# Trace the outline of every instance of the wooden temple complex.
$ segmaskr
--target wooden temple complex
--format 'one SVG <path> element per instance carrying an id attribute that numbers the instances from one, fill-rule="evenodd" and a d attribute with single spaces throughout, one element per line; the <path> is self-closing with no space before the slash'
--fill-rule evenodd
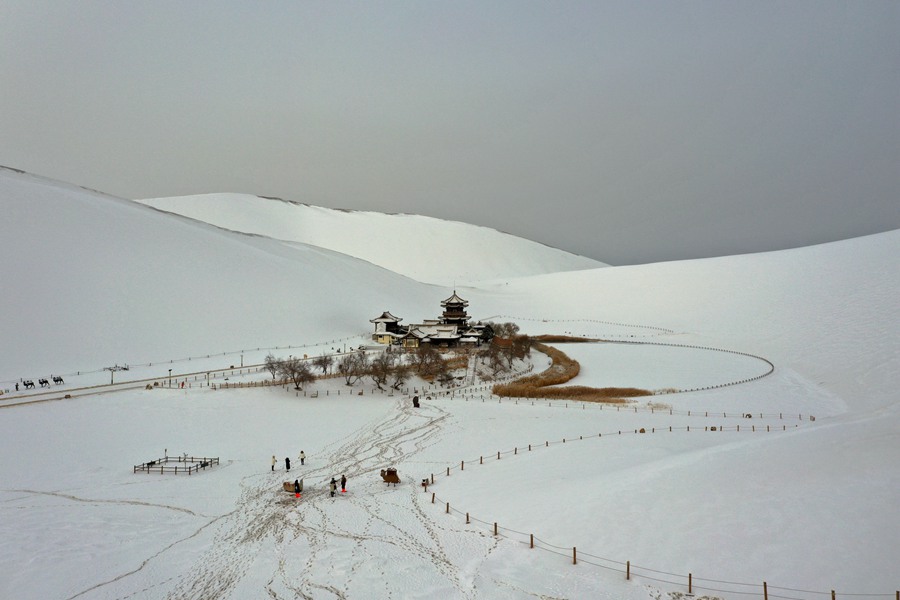
<path id="1" fill-rule="evenodd" d="M 376 318 L 369 321 L 375 325 L 375 331 L 372 336 L 373 340 L 381 344 L 396 345 L 406 348 L 417 348 L 424 344 L 431 344 L 438 347 L 447 348 L 463 346 L 479 346 L 493 338 L 493 329 L 488 325 L 472 324 L 466 311 L 468 302 L 457 295 L 455 289 L 452 296 L 441 302 L 442 312 L 440 318 L 404 326 L 399 323 L 404 319 L 394 316 L 388 310 Z"/>

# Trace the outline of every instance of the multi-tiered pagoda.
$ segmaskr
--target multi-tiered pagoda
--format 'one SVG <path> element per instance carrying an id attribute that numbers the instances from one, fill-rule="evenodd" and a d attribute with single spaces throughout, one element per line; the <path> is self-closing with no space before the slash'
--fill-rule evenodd
<path id="1" fill-rule="evenodd" d="M 477 346 L 490 340 L 493 335 L 492 329 L 488 326 L 480 324 L 472 324 L 466 311 L 469 302 L 458 296 L 454 289 L 453 295 L 441 302 L 442 314 L 439 319 L 426 320 L 422 323 L 405 326 L 400 325 L 401 318 L 393 316 L 389 311 L 385 311 L 382 315 L 369 321 L 375 324 L 375 331 L 372 336 L 375 341 L 384 344 L 399 345 L 405 348 L 416 348 L 423 344 L 430 344 L 442 347 Z"/>

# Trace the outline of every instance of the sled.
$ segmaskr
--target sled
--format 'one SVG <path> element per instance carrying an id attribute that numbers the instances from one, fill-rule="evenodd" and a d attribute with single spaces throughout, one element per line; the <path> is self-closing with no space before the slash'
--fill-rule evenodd
<path id="1" fill-rule="evenodd" d="M 296 493 L 295 487 L 293 482 L 283 482 L 283 491 L 291 493 Z M 300 492 L 304 491 L 303 490 L 303 479 L 299 479 Z"/>

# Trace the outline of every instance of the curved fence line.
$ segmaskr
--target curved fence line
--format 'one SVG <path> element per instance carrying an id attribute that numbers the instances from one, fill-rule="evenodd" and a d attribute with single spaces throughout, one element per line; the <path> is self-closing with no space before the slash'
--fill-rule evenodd
<path id="1" fill-rule="evenodd" d="M 711 386 L 664 392 L 656 395 L 662 395 L 674 393 L 683 393 L 716 389 L 747 383 L 761 379 L 772 374 L 775 369 L 774 363 L 764 357 L 757 355 L 745 352 L 705 346 L 659 342 L 633 341 L 618 340 L 599 340 L 599 342 L 638 345 L 646 345 L 681 348 L 695 349 L 725 353 L 743 356 L 761 361 L 767 364 L 769 368 L 765 373 L 754 377 Z"/>
<path id="2" fill-rule="evenodd" d="M 649 581 L 686 588 L 689 594 L 699 591 L 733 594 L 765 599 L 808 600 L 810 596 L 830 597 L 831 599 L 856 597 L 875 598 L 894 598 L 900 600 L 900 590 L 890 593 L 859 593 L 806 590 L 770 585 L 765 581 L 758 583 L 736 582 L 694 577 L 692 572 L 686 575 L 673 573 L 603 557 L 579 550 L 574 546 L 559 546 L 538 538 L 532 533 L 526 533 L 502 526 L 496 521 L 487 521 L 452 507 L 449 502 L 431 492 L 431 503 L 443 506 L 446 514 L 464 516 L 467 525 L 475 523 L 485 526 L 495 535 L 528 545 L 530 549 L 537 549 L 568 558 L 575 564 L 581 562 L 625 575 L 628 581 L 633 576 Z M 444 476 L 449 477 L 452 470 L 464 471 L 466 464 L 484 464 L 484 460 L 501 460 L 504 454 L 519 454 L 519 450 L 526 451 L 526 447 L 517 447 L 512 450 L 500 451 L 487 457 L 483 456 L 471 461 L 460 461 L 459 465 L 448 466 Z M 599 432 L 597 435 L 581 436 L 554 441 L 546 441 L 542 444 L 528 444 L 527 452 L 552 445 L 593 438 L 601 438 L 605 435 Z M 645 434 L 646 428 L 632 431 L 619 431 L 605 434 L 606 436 L 628 434 Z M 733 428 L 704 427 L 704 431 L 740 431 L 740 426 Z M 428 485 L 434 484 L 436 476 L 432 473 L 430 479 L 423 480 L 424 492 L 428 494 Z M 683 428 L 668 428 L 669 433 L 681 430 L 690 431 L 690 426 Z M 804 596 L 785 595 L 773 592 L 785 592 Z M 767 425 L 766 431 L 772 431 Z"/>
<path id="3" fill-rule="evenodd" d="M 521 317 L 516 317 L 508 315 L 497 315 L 480 319 L 483 323 L 487 319 L 502 318 L 520 321 L 524 321 L 546 323 L 595 323 L 605 325 L 610 325 L 622 327 L 649 330 L 657 332 L 657 335 L 674 334 L 675 332 L 671 329 L 654 326 L 633 324 L 629 323 L 614 322 L 595 319 L 541 319 Z"/>
<path id="4" fill-rule="evenodd" d="M 182 363 L 225 356 L 237 356 L 245 353 L 278 350 L 288 350 L 309 348 L 331 344 L 343 343 L 347 341 L 369 337 L 367 333 L 308 344 L 250 348 L 232 351 L 212 353 L 188 357 L 173 359 L 153 361 L 146 363 L 127 363 L 131 367 L 151 367 L 155 365 Z M 62 373 L 61 376 L 66 377 L 100 373 L 107 369 L 104 368 L 91 370 L 81 370 L 70 373 Z M 13 383 L 17 380 L 8 380 L 1 383 Z"/>
<path id="5" fill-rule="evenodd" d="M 475 464 L 482 465 L 493 460 L 501 460 L 504 455 L 519 455 L 560 444 L 564 444 L 596 438 L 599 439 L 632 434 L 637 435 L 651 435 L 657 433 L 691 432 L 693 428 L 689 425 L 682 427 L 673 427 L 675 426 L 615 430 L 610 432 L 566 437 L 558 440 L 533 443 L 503 451 L 499 451 L 472 459 L 465 459 L 456 464 L 445 467 L 443 476 L 450 476 L 453 471 L 464 471 L 466 464 L 471 465 Z M 776 426 L 771 425 L 731 426 L 713 426 L 693 427 L 694 432 L 704 431 L 702 432 L 719 433 L 729 431 L 735 432 L 758 433 L 785 432 L 789 429 L 798 429 L 799 423 L 791 426 L 782 425 L 780 429 Z M 433 473 L 430 478 L 432 486 L 436 478 Z"/>
<path id="6" fill-rule="evenodd" d="M 510 404 L 535 406 L 545 403 L 546 407 L 551 408 L 593 410 L 637 413 L 641 412 L 653 415 L 659 415 L 730 419 L 734 418 L 749 419 L 771 419 L 776 420 L 793 419 L 795 416 L 782 413 L 733 413 L 705 410 L 677 410 L 670 407 L 661 407 L 650 405 L 626 405 L 574 400 L 565 400 L 545 398 L 534 398 L 502 397 L 489 394 L 487 398 L 476 394 L 455 396 L 447 392 L 442 395 L 437 393 L 434 398 L 477 403 L 479 399 L 482 403 L 493 402 Z M 816 416 L 797 413 L 797 420 L 815 421 Z"/>

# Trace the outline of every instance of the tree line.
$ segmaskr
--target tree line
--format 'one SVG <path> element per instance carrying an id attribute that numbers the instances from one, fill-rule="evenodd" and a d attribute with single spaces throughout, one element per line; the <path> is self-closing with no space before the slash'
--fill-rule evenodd
<path id="1" fill-rule="evenodd" d="M 344 379 L 346 385 L 351 386 L 363 379 L 368 379 L 379 389 L 391 388 L 398 390 L 413 376 L 447 385 L 455 379 L 454 372 L 463 366 L 468 369 L 468 355 L 474 355 L 475 367 L 483 378 L 497 377 L 511 370 L 514 360 L 524 358 L 530 352 L 532 341 L 528 336 L 520 335 L 518 326 L 513 323 L 490 323 L 495 333 L 491 342 L 473 351 L 442 353 L 429 343 L 410 350 L 399 350 L 390 346 L 375 357 L 371 357 L 362 350 L 342 355 L 336 359 L 333 355 L 324 355 L 309 359 L 294 357 L 279 359 L 270 354 L 266 355 L 264 367 L 274 379 L 281 378 L 292 383 L 297 391 L 315 381 L 319 371 L 325 376 L 331 371 Z"/>

